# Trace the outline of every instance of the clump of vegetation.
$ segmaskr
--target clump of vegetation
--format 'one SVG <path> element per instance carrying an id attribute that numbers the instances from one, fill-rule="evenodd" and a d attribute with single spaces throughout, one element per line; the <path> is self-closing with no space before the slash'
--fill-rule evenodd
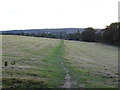
<path id="1" fill-rule="evenodd" d="M 5 66 L 8 66 L 8 61 L 5 61 Z"/>
<path id="2" fill-rule="evenodd" d="M 16 64 L 14 60 L 12 63 L 11 61 L 11 65 L 15 65 Z"/>

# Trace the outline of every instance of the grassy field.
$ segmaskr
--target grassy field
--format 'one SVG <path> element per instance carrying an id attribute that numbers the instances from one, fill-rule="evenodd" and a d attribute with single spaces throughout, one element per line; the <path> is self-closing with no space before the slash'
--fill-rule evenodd
<path id="1" fill-rule="evenodd" d="M 70 69 L 70 73 L 73 77 L 73 78 L 77 83 L 77 87 L 82 87 L 93 88 L 97 87 L 96 88 L 102 87 L 100 88 L 105 88 L 110 87 L 108 88 L 116 87 L 118 82 L 117 83 L 118 75 L 118 48 L 116 47 L 111 46 L 103 45 L 92 43 L 81 42 L 71 41 L 65 41 L 65 52 L 66 54 L 64 58 L 65 58 L 66 64 L 68 64 L 68 68 Z"/>
<path id="2" fill-rule="evenodd" d="M 3 48 L 2 57 L 2 66 L 3 80 L 2 78 L 3 84 L 3 88 L 61 88 L 92 88 L 96 87 L 101 88 L 113 88 L 117 87 L 118 71 L 118 48 L 116 47 L 98 44 L 74 41 L 61 40 L 57 39 L 41 38 L 33 37 L 19 36 L 7 35 L 3 35 L 2 38 L 2 50 Z M 7 62 L 7 66 L 5 66 L 5 62 Z"/>

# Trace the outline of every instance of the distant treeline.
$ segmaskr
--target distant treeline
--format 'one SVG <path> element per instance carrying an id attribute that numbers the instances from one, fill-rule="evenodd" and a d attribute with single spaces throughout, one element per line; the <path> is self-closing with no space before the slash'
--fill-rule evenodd
<path id="1" fill-rule="evenodd" d="M 6 35 L 17 35 L 28 36 L 39 37 L 54 38 L 59 39 L 72 40 L 81 41 L 92 42 L 103 43 L 111 45 L 120 45 L 120 36 L 119 38 L 120 32 L 120 22 L 115 22 L 117 23 L 113 23 L 106 27 L 106 28 L 101 30 L 97 32 L 96 30 L 91 27 L 85 28 L 85 31 L 84 31 L 80 33 L 79 30 L 77 32 L 73 33 L 66 34 L 62 33 L 59 33 L 59 35 L 50 34 L 46 33 L 41 33 L 43 34 L 39 33 L 37 34 L 31 33 L 23 33 L 25 32 L 17 33 L 6 33 L 4 32 L 1 34 Z"/>
<path id="2" fill-rule="evenodd" d="M 78 32 L 73 34 L 69 34 L 69 39 L 72 40 L 84 41 L 89 42 L 94 42 L 103 43 L 111 45 L 119 45 L 120 47 L 120 36 L 119 38 L 120 32 L 120 22 L 118 23 L 113 23 L 108 26 L 105 27 L 107 28 L 100 30 L 102 31 L 96 32 L 96 30 L 91 27 L 86 28 L 85 31 L 84 31 L 81 33 Z"/>

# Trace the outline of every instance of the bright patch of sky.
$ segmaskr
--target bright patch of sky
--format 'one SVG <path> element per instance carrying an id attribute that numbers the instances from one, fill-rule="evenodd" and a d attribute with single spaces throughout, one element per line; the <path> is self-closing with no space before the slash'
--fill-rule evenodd
<path id="1" fill-rule="evenodd" d="M 32 29 L 51 28 L 84 28 L 88 27 L 99 28 L 103 28 L 107 25 L 109 25 L 114 22 L 118 22 L 118 1 L 120 0 L 0 0 L 0 30 L 4 30 L 23 29 Z"/>

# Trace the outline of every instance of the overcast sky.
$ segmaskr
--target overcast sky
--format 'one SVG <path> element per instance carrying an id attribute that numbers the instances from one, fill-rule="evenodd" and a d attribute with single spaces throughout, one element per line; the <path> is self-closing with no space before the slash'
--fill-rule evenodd
<path id="1" fill-rule="evenodd" d="M 113 22 L 117 22 L 118 20 L 118 1 L 120 0 L 0 0 L 0 30 L 20 29 L 32 29 L 51 28 L 84 28 L 88 27 L 99 28 L 103 28 Z"/>

